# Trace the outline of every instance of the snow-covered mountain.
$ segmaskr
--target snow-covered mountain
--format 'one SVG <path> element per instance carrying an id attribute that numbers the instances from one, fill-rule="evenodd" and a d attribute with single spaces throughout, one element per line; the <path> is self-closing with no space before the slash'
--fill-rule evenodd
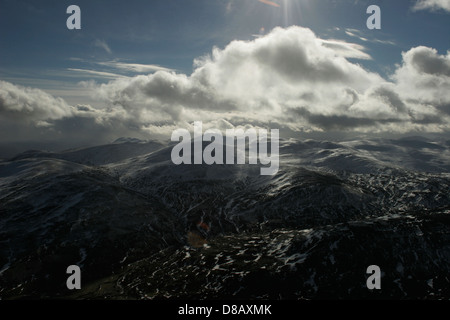
<path id="1" fill-rule="evenodd" d="M 449 141 L 435 141 L 414 137 L 406 139 L 379 139 L 338 142 L 286 140 L 280 142 L 280 169 L 275 176 L 261 176 L 258 165 L 174 165 L 170 158 L 172 146 L 126 139 L 109 145 L 53 153 L 33 151 L 20 154 L 8 161 L 0 162 L 0 298 L 65 296 L 75 298 L 230 298 L 450 298 L 450 145 Z M 74 293 L 65 288 L 66 266 L 77 263 L 83 272 L 83 289 Z M 381 291 L 371 291 L 366 288 L 366 268 L 371 264 L 379 265 L 383 273 Z"/>

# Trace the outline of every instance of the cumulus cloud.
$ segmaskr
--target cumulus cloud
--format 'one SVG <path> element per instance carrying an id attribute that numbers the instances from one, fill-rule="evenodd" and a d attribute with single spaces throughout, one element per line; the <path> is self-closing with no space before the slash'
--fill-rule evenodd
<path id="1" fill-rule="evenodd" d="M 424 47 L 413 48 L 403 54 L 403 60 L 390 79 L 384 79 L 379 75 L 365 69 L 348 58 L 366 59 L 371 57 L 364 53 L 364 47 L 340 41 L 319 39 L 310 29 L 291 27 L 286 29 L 276 28 L 266 35 L 251 41 L 233 41 L 224 48 L 214 48 L 210 54 L 194 60 L 194 70 L 190 76 L 167 70 L 159 70 L 151 74 L 120 78 L 101 84 L 92 81 L 84 83 L 86 91 L 103 104 L 105 108 L 96 108 L 87 105 L 69 106 L 61 99 L 55 98 L 40 90 L 17 87 L 8 83 L 2 83 L 0 94 L 0 120 L 15 114 L 32 121 L 39 132 L 59 132 L 75 139 L 83 134 L 85 140 L 93 132 L 92 139 L 111 139 L 123 136 L 169 139 L 172 131 L 178 127 L 189 128 L 193 121 L 203 120 L 204 128 L 212 127 L 223 128 L 247 125 L 301 132 L 322 131 L 369 132 L 410 132 L 417 131 L 440 132 L 449 130 L 450 102 L 450 54 L 440 55 L 435 49 Z"/>
<path id="2" fill-rule="evenodd" d="M 276 28 L 269 35 L 250 41 L 233 41 L 223 49 L 215 48 L 211 54 L 195 60 L 195 69 L 191 76 L 162 71 L 149 75 L 117 80 L 106 84 L 92 86 L 91 90 L 108 104 L 123 107 L 137 119 L 148 122 L 159 121 L 187 122 L 197 120 L 211 121 L 217 118 L 236 121 L 253 121 L 260 124 L 271 120 L 285 123 L 283 112 L 304 104 L 321 112 L 333 112 L 333 108 L 339 109 L 343 105 L 352 103 L 357 95 L 382 79 L 379 75 L 366 71 L 359 65 L 349 62 L 346 57 L 368 58 L 360 46 L 332 40 L 323 40 L 316 37 L 312 31 L 298 27 L 293 27 L 286 29 Z M 299 126 L 298 119 L 287 120 L 287 125 Z"/>
<path id="3" fill-rule="evenodd" d="M 450 12 L 450 1 L 446 0 L 418 0 L 415 5 L 414 4 L 413 10 L 424 10 L 428 9 L 431 10 L 435 10 L 442 9 L 447 11 Z"/>
<path id="4" fill-rule="evenodd" d="M 412 49 L 403 54 L 403 63 L 401 67 L 397 69 L 393 77 L 396 83 L 398 92 L 412 103 L 430 106 L 450 115 L 450 51 L 445 55 L 439 55 L 436 50 L 431 48 L 421 46 Z"/>
<path id="5" fill-rule="evenodd" d="M 331 47 L 322 40 L 316 37 L 311 30 L 298 27 L 291 27 L 287 29 L 276 28 L 266 36 L 249 42 L 239 41 L 233 41 L 224 50 L 214 49 L 210 57 L 197 60 L 197 68 L 191 77 L 197 79 L 202 83 L 207 84 L 229 94 L 236 92 L 236 83 L 240 86 L 247 82 L 254 90 L 258 87 L 261 91 L 251 91 L 259 96 L 264 95 L 267 84 L 275 84 L 283 90 L 285 86 L 304 84 L 324 85 L 335 82 L 356 87 L 361 89 L 380 79 L 378 75 L 366 71 L 358 65 L 348 62 L 342 54 L 342 47 L 351 48 L 341 43 L 338 51 Z M 240 93 L 248 93 L 248 88 L 243 87 Z"/>
<path id="6" fill-rule="evenodd" d="M 75 147 L 94 145 L 112 141 L 121 136 L 133 136 L 144 139 L 148 137 L 148 132 L 144 131 L 142 125 L 121 107 L 110 106 L 100 109 L 87 105 L 68 105 L 63 99 L 55 97 L 39 89 L 18 86 L 8 82 L 0 81 L 0 142 L 3 146 L 9 144 L 32 142 L 41 146 L 50 144 L 61 149 Z M 28 143 L 26 148 L 33 148 L 32 144 Z"/>
<path id="7" fill-rule="evenodd" d="M 403 59 L 405 63 L 406 67 L 411 67 L 418 72 L 422 74 L 427 74 L 437 76 L 441 76 L 441 75 L 449 77 L 450 75 L 450 53 L 445 56 L 438 55 L 436 50 L 421 46 L 413 49 L 403 55 Z"/>
<path id="8" fill-rule="evenodd" d="M 190 76 L 162 71 L 151 75 L 119 80 L 105 84 L 92 86 L 92 90 L 110 105 L 122 106 L 136 118 L 149 123 L 161 121 L 179 124 L 197 120 L 210 121 L 222 119 L 239 124 L 246 122 L 257 124 L 270 123 L 297 131 L 326 130 L 395 131 L 424 130 L 427 124 L 429 130 L 444 130 L 442 120 L 436 116 L 440 105 L 448 96 L 445 79 L 447 75 L 447 57 L 438 55 L 433 49 L 416 48 L 404 53 L 404 65 L 397 70 L 394 81 L 390 82 L 352 62 L 348 58 L 367 59 L 371 57 L 364 52 L 364 47 L 341 41 L 320 39 L 311 30 L 298 27 L 291 27 L 286 29 L 276 28 L 269 34 L 251 41 L 233 41 L 223 49 L 214 48 L 212 54 L 196 59 L 194 72 Z M 432 72 L 436 92 L 441 93 L 441 101 L 418 100 L 408 93 L 408 88 L 420 87 L 420 74 Z M 405 75 L 412 67 L 417 74 Z M 435 95 L 432 89 L 428 94 Z"/>
<path id="9" fill-rule="evenodd" d="M 42 90 L 17 86 L 5 81 L 0 81 L 0 115 L 3 117 L 21 119 L 19 120 L 30 121 L 49 120 L 60 119 L 64 117 L 69 117 L 72 115 L 72 111 L 70 107 L 63 99 L 54 97 Z"/>

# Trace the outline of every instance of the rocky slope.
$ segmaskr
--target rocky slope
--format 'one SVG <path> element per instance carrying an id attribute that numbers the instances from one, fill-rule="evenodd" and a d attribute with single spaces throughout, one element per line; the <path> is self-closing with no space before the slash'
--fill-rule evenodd
<path id="1" fill-rule="evenodd" d="M 149 142 L 126 141 L 112 145 L 60 153 L 27 152 L 0 164 L 0 295 L 1 299 L 22 298 L 107 298 L 134 299 L 157 298 L 241 298 L 306 299 L 325 298 L 450 298 L 450 192 L 450 147 L 448 141 L 432 141 L 416 137 L 408 139 L 331 142 L 288 140 L 280 143 L 280 171 L 274 176 L 259 176 L 259 165 L 173 165 L 170 160 L 171 147 Z M 83 289 L 76 292 L 67 290 L 65 268 L 72 263 L 82 268 Z M 374 291 L 366 289 L 366 268 L 374 263 L 382 269 L 382 289 Z"/>

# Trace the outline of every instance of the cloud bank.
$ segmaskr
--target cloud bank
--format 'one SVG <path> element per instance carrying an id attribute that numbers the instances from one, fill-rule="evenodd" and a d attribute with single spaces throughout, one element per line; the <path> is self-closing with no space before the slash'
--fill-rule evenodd
<path id="1" fill-rule="evenodd" d="M 390 79 L 386 79 L 347 59 L 371 59 L 363 47 L 341 41 L 320 39 L 311 30 L 299 27 L 290 27 L 286 29 L 276 28 L 266 35 L 251 41 L 232 41 L 224 49 L 214 48 L 210 54 L 194 60 L 194 72 L 190 76 L 167 70 L 159 70 L 155 73 L 115 79 L 105 84 L 90 82 L 84 83 L 87 92 L 104 104 L 103 109 L 89 106 L 70 106 L 61 99 L 53 97 L 40 90 L 21 87 L 5 82 L 0 83 L 0 122 L 28 126 L 26 132 L 32 133 L 35 127 L 41 137 L 46 137 L 58 132 L 61 138 L 77 139 L 77 133 L 85 139 L 111 139 L 121 136 L 130 136 L 165 139 L 169 139 L 172 131 L 178 127 L 188 127 L 196 120 L 203 121 L 205 128 L 210 127 L 250 125 L 271 128 L 284 128 L 292 132 L 360 132 L 369 133 L 448 132 L 450 111 L 450 53 L 441 56 L 434 48 L 418 47 L 403 53 L 403 60 Z"/>

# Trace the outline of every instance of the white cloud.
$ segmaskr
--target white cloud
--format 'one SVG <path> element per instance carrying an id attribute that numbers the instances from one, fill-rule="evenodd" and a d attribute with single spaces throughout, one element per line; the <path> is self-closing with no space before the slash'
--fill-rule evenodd
<path id="1" fill-rule="evenodd" d="M 210 56 L 203 57 L 195 61 L 196 68 L 191 76 L 166 72 L 120 80 L 96 86 L 91 88 L 110 105 L 123 106 L 141 120 L 151 121 L 188 122 L 196 120 L 211 121 L 219 118 L 241 123 L 248 121 L 258 123 L 277 122 L 295 129 L 311 126 L 306 119 L 296 113 L 297 108 L 304 106 L 311 113 L 337 114 L 345 111 L 345 106 L 354 103 L 358 96 L 373 85 L 384 81 L 379 75 L 367 71 L 358 65 L 347 61 L 346 57 L 370 59 L 361 46 L 334 40 L 323 40 L 316 37 L 310 30 L 297 27 L 286 29 L 277 28 L 267 35 L 252 41 L 234 41 L 222 50 L 215 48 Z M 296 118 L 288 118 L 293 114 L 297 114 Z"/>
<path id="2" fill-rule="evenodd" d="M 214 48 L 212 54 L 195 60 L 195 69 L 191 76 L 170 72 L 160 71 L 153 74 L 114 81 L 107 84 L 96 85 L 91 88 L 108 104 L 122 107 L 142 122 L 188 123 L 196 120 L 211 121 L 222 119 L 238 124 L 249 122 L 256 124 L 270 123 L 296 130 L 356 130 L 369 131 L 448 130 L 436 113 L 440 111 L 435 101 L 412 101 L 405 88 L 411 85 L 397 78 L 391 83 L 345 58 L 367 59 L 371 57 L 363 51 L 364 47 L 340 41 L 319 39 L 309 29 L 291 27 L 287 29 L 276 28 L 268 34 L 252 41 L 233 41 L 223 49 Z M 440 93 L 448 98 L 443 80 L 437 75 L 441 82 L 435 82 Z M 437 69 L 436 61 L 427 59 L 422 67 Z M 410 65 L 409 54 L 404 54 L 405 64 Z"/>
<path id="3" fill-rule="evenodd" d="M 0 80 L 0 116 L 13 119 L 18 119 L 27 122 L 32 121 L 60 119 L 64 117 L 69 117 L 73 115 L 71 108 L 63 99 L 54 97 L 42 90 L 18 86 Z"/>
<path id="4" fill-rule="evenodd" d="M 434 10 L 442 9 L 444 10 L 450 12 L 450 1 L 448 0 L 418 0 L 415 4 L 413 8 L 413 10 L 427 10 L 425 9 Z"/>

